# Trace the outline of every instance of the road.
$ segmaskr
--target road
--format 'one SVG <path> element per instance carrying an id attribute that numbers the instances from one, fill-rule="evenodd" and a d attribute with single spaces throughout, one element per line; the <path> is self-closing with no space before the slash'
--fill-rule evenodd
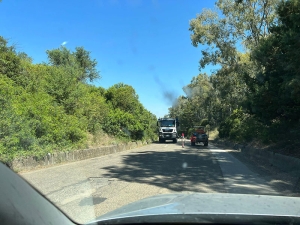
<path id="1" fill-rule="evenodd" d="M 24 178 L 67 214 L 77 222 L 84 223 L 115 209 L 127 204 L 146 197 L 161 194 L 177 192 L 227 193 L 268 194 L 274 195 L 278 194 L 271 182 L 253 171 L 231 154 L 229 149 L 221 149 L 209 144 L 208 148 L 201 145 L 191 146 L 187 141 L 183 149 L 180 142 L 176 144 L 167 142 L 168 143 L 155 143 L 135 149 L 123 152 L 57 166 L 24 173 L 20 174 Z"/>

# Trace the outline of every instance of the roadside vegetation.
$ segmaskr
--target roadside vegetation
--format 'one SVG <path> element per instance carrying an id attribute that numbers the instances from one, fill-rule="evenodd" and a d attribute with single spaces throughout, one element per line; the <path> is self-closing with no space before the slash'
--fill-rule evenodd
<path id="1" fill-rule="evenodd" d="M 218 127 L 219 137 L 242 143 L 256 142 L 265 145 L 272 145 L 278 148 L 283 154 L 298 154 L 300 143 L 299 137 L 300 129 L 299 121 L 300 115 L 300 66 L 299 62 L 300 54 L 300 1 L 296 0 L 281 1 L 277 0 L 217 0 L 216 5 L 216 10 L 205 9 L 194 19 L 190 20 L 191 42 L 196 47 L 201 47 L 202 55 L 199 62 L 200 74 L 194 77 L 188 86 L 183 87 L 186 96 L 179 96 L 176 104 L 169 109 L 170 116 L 178 116 L 186 133 L 190 133 L 193 126 L 200 124 L 207 118 L 212 129 Z M 206 67 L 214 65 L 216 69 L 209 75 L 201 71 Z"/>
<path id="2" fill-rule="evenodd" d="M 176 104 L 169 108 L 169 116 L 179 118 L 181 129 L 187 136 L 191 133 L 194 126 L 202 125 L 220 137 L 242 143 L 256 142 L 260 144 L 276 146 L 283 153 L 296 155 L 300 145 L 299 135 L 300 131 L 300 27 L 300 1 L 296 0 L 217 0 L 215 10 L 205 9 L 195 18 L 190 21 L 191 41 L 193 46 L 201 48 L 202 55 L 199 62 L 199 72 L 184 89 L 185 95 L 178 97 Z M 141 104 L 133 87 L 120 82 L 107 89 L 92 85 L 93 80 L 100 78 L 100 73 L 97 69 L 97 61 L 91 58 L 90 52 L 81 47 L 71 50 L 63 46 L 47 51 L 48 61 L 44 63 L 34 64 L 31 58 L 24 52 L 20 52 L 4 38 L 0 36 L 0 157 L 1 161 L 9 161 L 16 157 L 29 155 L 40 156 L 53 151 L 62 151 L 106 145 L 138 140 L 155 139 L 157 118 Z M 215 66 L 210 75 L 202 71 L 209 66 Z"/>
<path id="3" fill-rule="evenodd" d="M 78 47 L 73 51 L 63 47 L 47 51 L 48 62 L 35 65 L 26 53 L 20 52 L 4 38 L 0 36 L 0 157 L 1 161 L 9 161 L 16 157 L 29 155 L 38 157 L 56 151 L 63 151 L 93 147 L 101 145 L 108 145 L 137 140 L 147 140 L 156 138 L 156 116 L 146 110 L 140 102 L 134 88 L 128 85 L 120 83 L 106 89 L 92 85 L 91 82 L 101 77 L 96 68 L 97 64 L 96 60 L 91 58 L 91 54 L 82 47 Z"/>

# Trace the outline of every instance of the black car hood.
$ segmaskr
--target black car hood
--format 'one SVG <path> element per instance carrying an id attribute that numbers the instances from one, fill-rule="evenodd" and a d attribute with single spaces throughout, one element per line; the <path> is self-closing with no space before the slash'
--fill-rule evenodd
<path id="1" fill-rule="evenodd" d="M 115 224 L 138 223 L 172 223 L 176 222 L 193 223 L 253 223 L 264 223 L 269 224 L 274 223 L 299 224 L 300 220 L 300 198 L 293 197 L 277 196 L 260 195 L 205 193 L 191 193 L 189 194 L 173 194 L 159 195 L 151 197 L 132 203 L 98 218 L 92 224 Z"/>

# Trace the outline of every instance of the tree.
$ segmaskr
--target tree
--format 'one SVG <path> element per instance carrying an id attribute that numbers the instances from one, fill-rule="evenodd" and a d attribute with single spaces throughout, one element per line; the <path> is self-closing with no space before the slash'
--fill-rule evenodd
<path id="1" fill-rule="evenodd" d="M 111 109 L 107 119 L 104 124 L 104 130 L 108 133 L 115 135 L 126 136 L 131 138 L 135 140 L 147 138 L 154 138 L 155 129 L 154 128 L 154 124 L 156 124 L 156 117 L 144 108 L 142 104 L 139 101 L 138 96 L 132 86 L 121 83 L 118 83 L 107 89 L 105 93 L 105 97 L 108 104 L 110 105 Z"/>
<path id="2" fill-rule="evenodd" d="M 77 80 L 82 82 L 86 82 L 87 78 L 89 81 L 93 81 L 95 79 L 100 78 L 100 75 L 96 68 L 97 64 L 97 62 L 95 59 L 91 59 L 90 54 L 91 53 L 87 51 L 82 47 L 76 47 L 75 52 L 72 52 L 65 47 L 63 46 L 59 48 L 45 51 L 47 52 L 50 65 L 57 66 L 71 67 L 74 69 L 78 70 L 79 72 L 76 77 Z"/>
<path id="3" fill-rule="evenodd" d="M 228 21 L 229 30 L 233 32 L 233 36 L 240 41 L 244 45 L 246 49 L 251 49 L 259 44 L 262 39 L 266 38 L 269 34 L 272 23 L 276 21 L 276 9 L 280 1 L 278 0 L 234 0 L 236 1 L 228 0 L 219 0 L 216 4 L 226 18 L 227 23 Z"/>
<path id="4" fill-rule="evenodd" d="M 20 57 L 17 54 L 14 46 L 8 46 L 8 42 L 1 35 L 0 38 L 0 74 L 6 75 L 8 77 L 14 80 L 15 81 L 17 81 L 22 72 L 21 61 Z"/>
<path id="5" fill-rule="evenodd" d="M 194 107 L 193 108 L 194 115 L 193 115 L 198 123 L 199 124 L 202 119 L 207 118 L 209 117 L 210 107 L 211 106 L 210 101 L 212 86 L 207 75 L 208 74 L 200 74 L 196 77 L 193 77 L 191 83 L 183 88 L 184 92 L 185 92 L 190 104 Z"/>
<path id="6" fill-rule="evenodd" d="M 77 105 L 76 109 L 75 114 L 79 118 L 83 119 L 82 117 L 86 118 L 87 128 L 88 132 L 94 134 L 101 130 L 109 112 L 109 106 L 106 104 L 105 99 L 101 94 L 100 89 L 96 87 L 89 85 L 84 85 L 80 88 L 82 88 L 82 95 L 77 101 Z"/>
<path id="7" fill-rule="evenodd" d="M 138 97 L 133 87 L 121 83 L 115 85 L 107 90 L 102 87 L 96 87 L 86 82 L 99 77 L 99 73 L 96 69 L 97 61 L 90 59 L 90 53 L 79 46 L 74 53 L 64 47 L 48 51 L 49 63 L 33 64 L 31 58 L 24 52 L 17 53 L 14 46 L 9 46 L 6 40 L 0 36 L 0 158 L 7 161 L 15 157 L 28 155 L 41 156 L 53 151 L 75 149 L 86 147 L 88 135 L 95 137 L 104 131 L 116 138 L 124 138 L 131 140 L 156 139 L 156 117 L 151 113 L 139 102 Z"/>
<path id="8" fill-rule="evenodd" d="M 227 118 L 235 110 L 243 106 L 244 109 L 251 105 L 250 89 L 254 86 L 248 85 L 251 81 L 261 69 L 257 64 L 252 61 L 250 56 L 252 51 L 270 34 L 271 25 L 276 22 L 276 10 L 279 0 L 238 0 L 234 1 L 230 0 L 218 0 L 215 5 L 217 10 L 213 11 L 208 9 L 203 10 L 197 17 L 190 22 L 191 39 L 192 43 L 195 47 L 202 45 L 207 47 L 202 51 L 202 56 L 200 60 L 200 70 L 210 64 L 220 66 L 210 77 L 210 81 L 213 88 L 210 92 L 210 97 L 209 104 L 202 102 L 201 107 L 215 123 L 219 123 Z M 209 105 L 210 109 L 204 108 Z"/>
<path id="9" fill-rule="evenodd" d="M 181 125 L 181 129 L 183 128 L 186 133 L 192 128 L 197 125 L 199 125 L 205 120 L 211 125 L 215 125 L 219 122 L 218 113 L 216 113 L 218 109 L 219 103 L 216 92 L 210 79 L 207 74 L 199 74 L 198 76 L 194 77 L 189 85 L 182 88 L 187 96 L 181 96 L 177 99 L 177 103 L 173 107 L 169 108 L 169 115 L 173 117 L 178 116 Z"/>
<path id="10" fill-rule="evenodd" d="M 133 87 L 122 83 L 118 83 L 107 89 L 105 96 L 107 100 L 112 106 L 114 109 L 118 108 L 127 112 L 133 113 L 138 109 L 139 105 L 138 95 L 136 93 Z"/>
<path id="11" fill-rule="evenodd" d="M 244 47 L 244 50 L 249 50 L 258 45 L 260 39 L 264 38 L 268 35 L 270 26 L 275 20 L 275 10 L 279 0 L 248 0 L 242 1 L 222 0 L 218 0 L 216 4 L 218 11 L 213 11 L 205 8 L 197 17 L 190 22 L 191 39 L 193 46 L 204 45 L 208 47 L 204 50 L 202 50 L 202 57 L 200 61 L 200 68 L 204 68 L 208 64 L 218 65 L 227 67 L 234 66 L 239 62 L 238 52 Z"/>
<path id="12" fill-rule="evenodd" d="M 270 28 L 270 36 L 261 42 L 252 54 L 252 57 L 261 69 L 261 73 L 257 73 L 256 77 L 247 81 L 247 84 L 252 87 L 252 109 L 257 117 L 261 119 L 266 123 L 270 124 L 273 120 L 278 120 L 282 122 L 289 122 L 293 125 L 299 121 L 300 109 L 300 69 L 299 62 L 300 50 L 299 52 L 300 43 L 299 39 L 300 35 L 299 27 L 300 21 L 300 4 L 298 0 L 282 1 L 278 8 L 278 24 Z"/>
<path id="13" fill-rule="evenodd" d="M 189 100 L 184 96 L 179 96 L 176 102 L 177 103 L 170 108 L 169 109 L 169 116 L 173 118 L 178 118 L 180 123 L 180 130 L 184 132 L 184 133 L 188 133 L 189 129 L 192 128 L 192 127 L 195 122 L 196 117 L 194 116 L 195 114 L 193 110 L 194 110 L 194 106 L 191 104 L 189 104 Z"/>

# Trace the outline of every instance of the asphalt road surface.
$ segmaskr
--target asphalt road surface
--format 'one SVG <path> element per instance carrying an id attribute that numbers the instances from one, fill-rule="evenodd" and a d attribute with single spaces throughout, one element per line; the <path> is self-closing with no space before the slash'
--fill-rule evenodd
<path id="1" fill-rule="evenodd" d="M 156 143 L 128 151 L 71 163 L 20 174 L 56 205 L 77 222 L 84 223 L 92 220 L 97 217 L 122 206 L 140 199 L 154 195 L 177 192 L 225 193 L 266 194 L 275 195 L 279 194 L 270 181 L 256 173 L 232 155 L 228 149 L 221 149 L 209 144 L 208 148 L 202 145 L 191 146 L 187 140 L 183 149 L 180 141 L 176 144 L 171 142 L 163 143 Z"/>

